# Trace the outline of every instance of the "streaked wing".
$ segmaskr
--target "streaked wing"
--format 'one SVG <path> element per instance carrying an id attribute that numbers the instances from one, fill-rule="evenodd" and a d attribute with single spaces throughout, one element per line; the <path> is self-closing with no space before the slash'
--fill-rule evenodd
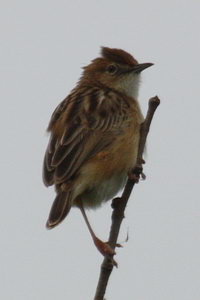
<path id="1" fill-rule="evenodd" d="M 49 144 L 47 148 L 44 160 L 43 175 L 44 183 L 48 186 L 53 184 L 57 184 L 68 181 L 88 159 L 104 149 L 112 142 L 116 135 L 119 135 L 124 126 L 125 122 L 128 118 L 128 114 L 127 103 L 120 96 L 113 92 L 105 91 L 95 88 L 88 93 L 88 89 L 77 94 L 77 93 L 72 94 L 59 105 L 52 115 L 48 129 L 51 133 Z"/>

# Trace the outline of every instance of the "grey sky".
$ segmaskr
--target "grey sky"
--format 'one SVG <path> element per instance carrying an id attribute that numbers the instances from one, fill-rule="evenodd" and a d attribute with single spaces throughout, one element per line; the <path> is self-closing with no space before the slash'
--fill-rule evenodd
<path id="1" fill-rule="evenodd" d="M 120 236 L 124 248 L 117 251 L 118 269 L 114 270 L 109 286 L 106 299 L 171 300 L 200 300 L 200 217 L 199 184 L 200 180 L 199 151 L 200 72 L 199 63 L 200 44 L 199 35 L 200 22 L 199 18 L 200 2 L 195 0 L 187 1 L 130 1 L 98 0 L 49 1 L 45 0 L 37 1 L 2 1 L 0 13 L 1 47 L 0 89 L 1 107 L 1 192 L 1 237 L 0 258 L 1 262 L 0 281 L 0 298 L 6 300 L 41 300 L 92 299 L 96 285 L 102 258 L 93 245 L 86 227 L 78 210 L 73 209 L 64 223 L 51 231 L 47 231 L 44 226 L 54 195 L 53 189 L 47 189 L 42 185 L 41 174 L 42 160 L 48 140 L 45 130 L 51 114 L 55 107 L 69 92 L 74 86 L 80 75 L 81 67 L 98 55 L 100 46 L 118 47 L 130 52 L 141 62 L 154 62 L 155 66 L 144 72 L 139 99 L 145 114 L 148 99 L 157 94 L 162 102 L 154 118 L 148 141 L 148 148 L 145 169 L 147 180 L 136 186 L 129 203 Z M 109 203 L 95 212 L 90 212 L 89 217 L 98 235 L 105 240 L 108 236 L 111 209 Z M 123 243 L 129 231 L 129 243 Z"/>

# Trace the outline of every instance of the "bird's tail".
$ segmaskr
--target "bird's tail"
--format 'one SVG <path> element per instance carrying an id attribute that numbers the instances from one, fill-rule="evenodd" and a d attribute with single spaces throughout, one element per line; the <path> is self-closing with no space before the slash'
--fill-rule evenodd
<path id="1" fill-rule="evenodd" d="M 61 222 L 62 222 L 65 217 L 66 217 L 70 210 L 72 205 L 71 202 L 71 192 L 59 192 L 56 197 L 51 208 L 48 220 L 47 219 L 46 227 L 49 229 L 53 228 Z"/>

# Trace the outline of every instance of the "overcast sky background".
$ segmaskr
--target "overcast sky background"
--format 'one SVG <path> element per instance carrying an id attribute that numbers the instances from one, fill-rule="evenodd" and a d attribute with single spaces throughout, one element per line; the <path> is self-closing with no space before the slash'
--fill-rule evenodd
<path id="1" fill-rule="evenodd" d="M 89 0 L 57 1 L 38 0 L 34 1 L 16 1 L 2 0 L 0 12 L 1 50 L 0 87 L 1 111 L 1 147 L 0 164 L 1 168 L 0 213 L 1 230 L 0 263 L 0 298 L 6 300 L 40 300 L 93 299 L 102 258 L 93 245 L 79 210 L 73 209 L 63 224 L 49 232 L 44 227 L 54 196 L 53 188 L 46 189 L 42 184 L 41 174 L 43 156 L 48 140 L 45 130 L 52 112 L 57 105 L 71 90 L 80 76 L 81 68 L 99 54 L 99 46 L 119 47 L 130 52 L 141 62 L 154 62 L 156 65 L 144 72 L 139 98 L 144 113 L 146 112 L 148 100 L 151 96 L 158 95 L 162 102 L 153 120 L 148 141 L 148 154 L 146 159 L 145 172 L 148 179 L 136 186 L 129 202 L 119 240 L 124 245 L 124 249 L 118 249 L 116 259 L 120 265 L 112 274 L 106 296 L 107 300 L 135 299 L 140 300 L 200 300 L 200 199 L 199 195 L 200 177 L 199 154 L 200 144 L 199 140 L 200 84 L 200 21 L 199 17 L 200 2 L 196 0 L 140 1 Z M 111 210 L 110 202 L 95 212 L 89 212 L 89 217 L 99 237 L 107 241 L 109 231 Z M 128 231 L 130 241 L 124 242 Z"/>

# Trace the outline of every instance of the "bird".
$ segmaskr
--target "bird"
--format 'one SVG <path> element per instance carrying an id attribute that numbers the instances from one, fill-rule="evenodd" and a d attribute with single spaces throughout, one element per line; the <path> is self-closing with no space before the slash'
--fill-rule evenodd
<path id="1" fill-rule="evenodd" d="M 140 135 L 140 127 L 144 120 L 138 100 L 141 72 L 154 64 L 152 63 L 140 63 L 130 54 L 122 49 L 105 47 L 101 47 L 100 56 L 92 60 L 87 66 L 83 67 L 83 72 L 75 87 L 70 93 L 57 107 L 51 117 L 47 130 L 50 134 L 49 142 L 45 153 L 43 167 L 43 181 L 45 185 L 55 187 L 56 196 L 51 208 L 46 225 L 47 229 L 52 229 L 63 221 L 73 207 L 79 207 L 97 249 L 104 255 L 113 254 L 113 250 L 109 245 L 98 238 L 95 234 L 85 212 L 86 209 L 95 209 L 114 197 L 125 185 L 129 171 L 135 166 L 137 157 Z"/>

